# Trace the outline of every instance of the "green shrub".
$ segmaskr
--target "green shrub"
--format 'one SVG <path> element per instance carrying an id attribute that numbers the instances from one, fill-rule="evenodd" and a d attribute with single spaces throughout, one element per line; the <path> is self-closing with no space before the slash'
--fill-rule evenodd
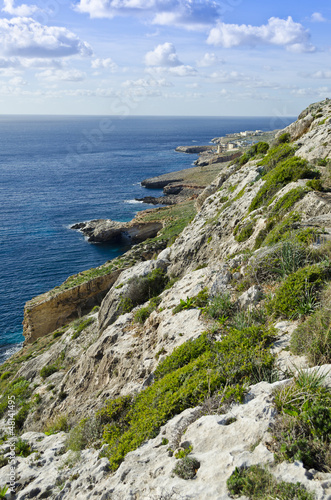
<path id="1" fill-rule="evenodd" d="M 133 278 L 128 281 L 131 283 L 131 297 L 121 298 L 117 311 L 118 315 L 130 312 L 135 307 L 159 295 L 165 288 L 169 281 L 167 274 L 161 269 L 157 268 L 145 276 L 141 276 L 137 278 Z"/>
<path id="2" fill-rule="evenodd" d="M 153 311 L 156 310 L 158 306 L 162 300 L 160 297 L 153 297 L 149 302 L 148 306 L 142 308 L 137 311 L 134 316 L 134 322 L 140 323 L 143 324 Z"/>
<path id="3" fill-rule="evenodd" d="M 239 226 L 237 226 L 238 230 L 235 235 L 235 237 L 236 241 L 240 242 L 240 243 L 245 241 L 250 238 L 251 235 L 253 234 L 255 225 L 255 221 L 249 221 L 247 224 L 246 222 L 239 232 Z"/>
<path id="4" fill-rule="evenodd" d="M 67 416 L 63 415 L 60 415 L 47 422 L 44 428 L 44 433 L 47 435 L 56 434 L 54 433 L 65 431 L 63 432 L 68 432 L 70 429 L 70 427 Z"/>
<path id="5" fill-rule="evenodd" d="M 309 189 L 310 188 L 315 191 L 323 191 L 323 185 L 321 180 L 319 179 L 312 179 L 308 181 L 307 181 L 306 185 Z"/>
<path id="6" fill-rule="evenodd" d="M 276 143 L 281 144 L 289 143 L 291 139 L 291 136 L 289 132 L 285 132 L 279 136 Z"/>
<path id="7" fill-rule="evenodd" d="M 95 318 L 91 318 L 91 317 L 79 322 L 75 329 L 74 333 L 72 335 L 72 339 L 75 339 L 79 337 L 82 331 L 95 321 Z"/>
<path id="8" fill-rule="evenodd" d="M 275 458 L 279 461 L 287 460 L 291 461 L 298 460 L 302 461 L 305 467 L 312 468 L 322 471 L 328 471 L 331 466 L 331 392 L 322 387 L 324 376 L 315 373 L 311 374 L 308 373 L 297 377 L 293 383 L 278 390 L 275 394 L 275 404 L 280 414 L 273 430 L 275 441 L 276 451 Z"/>
<path id="9" fill-rule="evenodd" d="M 291 212 L 288 216 L 283 219 L 278 223 L 275 221 L 270 221 L 270 223 L 267 227 L 271 228 L 264 240 L 263 245 L 266 246 L 270 246 L 282 240 L 286 240 L 288 238 L 292 235 L 294 230 L 298 227 L 298 224 L 301 220 L 301 216 L 295 212 Z"/>
<path id="10" fill-rule="evenodd" d="M 253 159 L 257 156 L 263 154 L 267 152 L 269 148 L 269 144 L 261 141 L 251 146 L 251 148 L 242 155 L 238 160 L 238 164 L 241 166 L 245 164 L 249 161 Z"/>
<path id="11" fill-rule="evenodd" d="M 194 479 L 198 470 L 200 467 L 200 462 L 196 459 L 193 457 L 189 457 L 187 456 L 177 462 L 177 463 L 172 472 L 181 478 L 186 480 L 190 479 Z"/>
<path id="12" fill-rule="evenodd" d="M 236 468 L 227 481 L 227 486 L 231 496 L 245 496 L 252 500 L 270 500 L 274 499 L 283 500 L 314 500 L 313 494 L 308 493 L 300 483 L 293 484 L 282 481 L 278 483 L 270 472 L 259 465 L 254 465 L 247 468 Z"/>
<path id="13" fill-rule="evenodd" d="M 44 379 L 48 377 L 59 370 L 59 368 L 55 365 L 48 365 L 50 366 L 45 366 L 41 369 L 39 375 Z"/>
<path id="14" fill-rule="evenodd" d="M 169 373 L 170 373 L 188 364 L 192 361 L 196 359 L 209 349 L 212 343 L 211 339 L 206 332 L 205 332 L 196 339 L 187 341 L 182 345 L 176 348 L 172 353 L 172 354 L 159 364 L 154 373 L 155 380 L 159 380 Z"/>
<path id="15" fill-rule="evenodd" d="M 293 353 L 299 355 L 306 355 L 311 366 L 321 365 L 331 363 L 331 312 L 329 308 L 323 308 L 314 312 L 305 322 L 300 324 L 292 334 L 290 348 Z"/>
<path id="16" fill-rule="evenodd" d="M 240 331 L 232 329 L 221 342 L 209 341 L 207 337 L 203 337 L 200 344 L 187 343 L 190 353 L 187 357 L 187 363 L 183 365 L 184 349 L 177 351 L 161 364 L 161 368 L 157 371 L 155 383 L 137 394 L 132 401 L 121 398 L 109 402 L 105 409 L 101 413 L 103 420 L 107 422 L 104 428 L 103 437 L 104 441 L 108 446 L 107 456 L 109 457 L 111 470 L 115 470 L 123 460 L 125 455 L 138 447 L 146 440 L 154 437 L 158 434 L 160 427 L 175 415 L 187 408 L 196 406 L 221 388 L 226 386 L 231 389 L 238 384 L 253 383 L 263 379 L 267 379 L 273 371 L 274 359 L 267 348 L 273 338 L 272 333 L 261 327 L 253 327 Z M 172 370 L 172 366 L 180 366 Z M 236 389 L 238 395 L 243 394 Z"/>
<path id="17" fill-rule="evenodd" d="M 248 211 L 252 211 L 270 202 L 275 194 L 288 183 L 307 178 L 308 179 L 318 178 L 321 173 L 313 169 L 308 164 L 307 160 L 296 157 L 291 157 L 279 163 L 264 176 L 265 182 L 252 201 Z"/>
<path id="18" fill-rule="evenodd" d="M 32 392 L 29 381 L 21 377 L 20 377 L 9 384 L 7 388 L 0 399 L 0 417 L 2 417 L 6 412 L 8 408 L 8 400 L 11 396 L 15 396 L 15 406 L 16 414 L 14 418 L 16 431 L 17 430 L 21 429 L 28 414 L 31 403 L 30 398 Z"/>
<path id="19" fill-rule="evenodd" d="M 30 446 L 27 441 L 23 440 L 20 438 L 16 441 L 15 448 L 15 452 L 17 456 L 25 457 L 29 456 L 32 452 L 32 450 Z"/>
<path id="20" fill-rule="evenodd" d="M 299 269 L 322 259 L 321 257 L 313 252 L 304 245 L 296 241 L 293 237 L 292 240 L 286 240 L 256 258 L 251 264 L 247 271 L 254 281 L 263 282 L 270 280 L 273 280 L 278 277 L 285 278 Z"/>
<path id="21" fill-rule="evenodd" d="M 208 291 L 206 288 L 202 290 L 195 296 L 191 297 L 187 297 L 186 301 L 180 299 L 180 303 L 173 309 L 173 314 L 176 314 L 182 311 L 182 310 L 196 308 L 201 308 L 205 307 L 208 301 Z"/>
<path id="22" fill-rule="evenodd" d="M 260 161 L 259 165 L 264 167 L 264 173 L 266 173 L 273 169 L 278 163 L 283 161 L 287 158 L 294 156 L 295 152 L 295 148 L 285 143 L 286 144 L 281 144 L 271 148 L 269 150 L 265 157 Z"/>
<path id="23" fill-rule="evenodd" d="M 97 442 L 101 439 L 102 433 L 102 427 L 100 418 L 96 417 L 96 418 L 86 418 L 80 421 L 79 424 L 72 429 L 69 434 L 66 443 L 66 449 L 74 451 L 80 451 L 89 447 L 95 446 Z"/>
<path id="24" fill-rule="evenodd" d="M 232 315 L 235 309 L 234 305 L 231 301 L 231 297 L 229 293 L 220 293 L 211 298 L 209 303 L 203 310 L 204 314 L 213 319 L 218 319 L 224 317 L 228 317 Z"/>
<path id="25" fill-rule="evenodd" d="M 318 292 L 320 291 L 323 281 L 326 276 L 326 270 L 321 266 L 316 264 L 305 267 L 288 276 L 282 284 L 276 291 L 274 298 L 266 304 L 268 313 L 273 313 L 280 317 L 291 319 L 296 318 L 302 315 L 312 312 L 317 303 Z"/>
<path id="26" fill-rule="evenodd" d="M 307 191 L 305 188 L 298 187 L 291 190 L 281 197 L 275 204 L 271 209 L 270 216 L 280 216 L 288 211 L 294 204 L 300 200 L 306 195 Z M 319 181 L 315 179 L 309 182 Z"/>

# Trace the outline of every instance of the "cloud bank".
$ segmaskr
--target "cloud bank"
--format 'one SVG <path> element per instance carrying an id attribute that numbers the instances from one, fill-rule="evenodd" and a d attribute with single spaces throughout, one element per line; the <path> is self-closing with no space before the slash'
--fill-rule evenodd
<path id="1" fill-rule="evenodd" d="M 215 28 L 211 29 L 207 42 L 209 44 L 230 48 L 244 46 L 273 45 L 283 47 L 289 50 L 297 52 L 311 52 L 316 49 L 310 43 L 310 36 L 308 31 L 299 23 L 294 22 L 290 15 L 286 20 L 274 17 L 270 18 L 267 24 L 262 26 L 242 25 L 219 23 Z"/>
<path id="2" fill-rule="evenodd" d="M 16 56 L 30 58 L 48 58 L 67 57 L 75 55 L 86 56 L 91 56 L 93 52 L 89 44 L 80 40 L 77 36 L 66 28 L 54 26 L 50 27 L 42 25 L 31 18 L 23 17 L 18 17 L 10 19 L 0 19 L 0 53 L 5 56 L 9 57 Z"/>
<path id="3" fill-rule="evenodd" d="M 76 8 L 77 12 L 89 14 L 91 18 L 113 18 L 117 16 L 137 16 L 146 18 L 153 24 L 182 27 L 190 30 L 199 29 L 203 29 L 214 24 L 219 15 L 220 6 L 216 1 L 210 0 L 80 0 Z"/>

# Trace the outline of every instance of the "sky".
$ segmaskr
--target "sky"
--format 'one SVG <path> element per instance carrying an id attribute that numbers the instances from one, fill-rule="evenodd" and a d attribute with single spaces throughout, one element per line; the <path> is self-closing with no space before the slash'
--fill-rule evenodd
<path id="1" fill-rule="evenodd" d="M 261 0 L 27 0 L 0 0 L 0 114 L 25 114 L 203 116 L 296 116 L 309 104 L 331 96 L 331 4 L 325 0 L 279 0 L 271 2 Z"/>

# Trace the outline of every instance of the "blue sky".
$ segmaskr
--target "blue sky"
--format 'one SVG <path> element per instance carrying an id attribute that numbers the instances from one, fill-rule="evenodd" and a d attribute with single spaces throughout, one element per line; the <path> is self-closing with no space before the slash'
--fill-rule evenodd
<path id="1" fill-rule="evenodd" d="M 182 115 L 229 116 L 294 116 L 311 103 L 331 96 L 331 5 L 324 0 L 307 1 L 213 0 L 41 0 L 30 1 L 0 0 L 0 110 L 4 114 Z"/>

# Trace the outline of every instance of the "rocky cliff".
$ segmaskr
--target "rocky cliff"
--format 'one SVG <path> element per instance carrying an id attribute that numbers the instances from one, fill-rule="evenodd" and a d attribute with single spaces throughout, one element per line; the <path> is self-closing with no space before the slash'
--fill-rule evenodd
<path id="1" fill-rule="evenodd" d="M 46 325 L 46 317 L 66 316 L 66 301 L 56 303 L 50 312 L 34 310 L 36 324 L 40 315 L 38 335 L 0 368 L 0 414 L 3 425 L 8 417 L 8 400 L 16 400 L 14 421 L 16 434 L 15 493 L 7 498 L 99 499 L 228 499 L 232 498 L 331 499 L 331 379 L 331 313 L 331 221 L 330 168 L 331 100 L 309 106 L 288 129 L 279 132 L 273 144 L 258 143 L 231 164 L 221 164 L 218 175 L 195 200 L 197 214 L 168 247 L 154 240 L 154 253 L 138 252 L 134 257 L 107 270 L 108 287 L 100 307 L 71 322 L 52 332 Z M 0 452 L 1 477 L 4 485 L 11 472 L 9 435 L 4 432 Z M 97 287 L 91 279 L 85 286 Z"/>

